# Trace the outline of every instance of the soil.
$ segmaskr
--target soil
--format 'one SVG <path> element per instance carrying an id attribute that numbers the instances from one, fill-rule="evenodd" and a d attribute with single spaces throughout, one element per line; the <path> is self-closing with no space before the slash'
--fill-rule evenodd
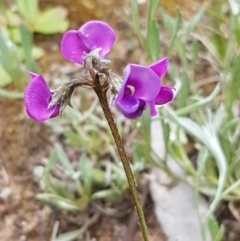
<path id="1" fill-rule="evenodd" d="M 126 193 L 125 206 L 115 204 L 115 208 L 122 213 L 121 218 L 117 215 L 111 217 L 102 213 L 92 203 L 84 214 L 80 213 L 71 214 L 63 211 L 58 211 L 36 200 L 36 194 L 40 192 L 39 183 L 33 174 L 34 168 L 37 164 L 43 164 L 45 159 L 49 156 L 54 141 L 61 138 L 47 126 L 29 119 L 25 113 L 22 100 L 15 100 L 0 98 L 0 105 L 0 225 L 0 241 L 54 241 L 54 231 L 58 230 L 58 233 L 74 230 L 81 227 L 79 220 L 81 215 L 87 216 L 90 221 L 89 227 L 79 240 L 104 241 L 113 240 L 136 241 L 141 240 L 141 233 L 138 225 L 138 221 L 134 214 L 134 210 L 129 193 Z M 118 38 L 114 48 L 108 57 L 112 60 L 112 68 L 117 72 L 122 71 L 127 62 L 137 62 L 144 57 L 137 41 L 129 43 L 126 39 L 126 35 L 131 35 L 128 29 L 129 25 L 126 19 L 130 17 L 129 2 L 125 0 L 120 4 L 113 0 L 105 1 L 100 0 L 94 1 L 61 0 L 61 4 L 69 10 L 70 29 L 77 29 L 84 22 L 91 19 L 99 19 L 107 21 L 116 29 Z M 39 63 L 44 73 L 54 79 L 60 74 L 56 72 L 65 66 L 75 67 L 64 60 L 59 50 L 62 34 L 57 34 L 52 36 L 35 35 L 35 42 L 45 49 L 48 54 Z M 166 241 L 167 239 L 161 230 L 154 214 L 152 202 L 150 196 L 146 193 L 144 210 L 145 212 L 151 241 Z M 229 236 L 225 241 L 239 240 L 236 235 L 239 231 L 239 225 L 231 214 L 222 217 L 226 222 L 235 225 L 229 225 Z M 41 8 L 59 4 L 59 0 L 40 0 Z M 173 12 L 171 7 L 176 3 L 168 0 L 163 2 L 170 12 Z M 196 9 L 190 9 L 186 14 Z M 126 209 L 121 210 L 122 206 Z"/>

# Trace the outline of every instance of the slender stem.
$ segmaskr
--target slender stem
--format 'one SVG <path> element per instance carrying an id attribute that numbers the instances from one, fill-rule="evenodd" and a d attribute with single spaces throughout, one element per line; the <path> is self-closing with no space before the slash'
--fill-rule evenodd
<path id="1" fill-rule="evenodd" d="M 135 206 L 136 207 L 144 240 L 145 241 L 149 241 L 148 234 L 147 226 L 145 220 L 144 214 L 142 208 L 140 199 L 136 187 L 136 183 L 132 172 L 130 167 L 129 160 L 123 145 L 122 140 L 119 133 L 110 109 L 109 107 L 107 98 L 106 93 L 106 88 L 100 83 L 98 74 L 97 76 L 96 74 L 94 84 L 94 89 L 98 97 L 104 113 L 110 128 L 121 159 L 127 178 L 128 183 L 134 200 Z"/>

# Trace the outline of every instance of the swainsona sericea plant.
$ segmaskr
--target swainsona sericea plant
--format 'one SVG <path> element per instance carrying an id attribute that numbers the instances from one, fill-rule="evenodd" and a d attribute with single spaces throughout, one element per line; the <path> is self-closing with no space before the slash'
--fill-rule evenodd
<path id="1" fill-rule="evenodd" d="M 145 241 L 148 241 L 148 236 L 147 229 L 138 193 L 136 189 L 136 185 L 123 144 L 112 115 L 109 106 L 116 106 L 121 113 L 127 118 L 131 119 L 135 119 L 141 116 L 144 110 L 148 107 L 150 108 L 150 116 L 157 116 L 156 105 L 162 105 L 171 101 L 174 97 L 174 88 L 169 86 L 162 85 L 160 79 L 166 74 L 168 65 L 168 57 L 163 58 L 148 66 L 144 66 L 135 64 L 128 64 L 125 69 L 122 78 L 109 69 L 105 66 L 111 62 L 105 58 L 106 54 L 111 50 L 116 38 L 115 31 L 106 23 L 99 21 L 89 21 L 82 26 L 79 30 L 68 30 L 63 37 L 61 44 L 61 50 L 64 57 L 69 60 L 81 65 L 85 68 L 85 75 L 73 80 L 66 82 L 54 90 L 50 90 L 42 76 L 36 73 L 28 72 L 31 78 L 31 80 L 26 88 L 24 95 L 24 100 L 27 114 L 38 122 L 42 122 L 59 115 L 67 105 L 71 106 L 71 97 L 73 92 L 76 87 L 89 87 L 93 89 L 97 95 L 105 116 L 110 128 L 120 156 L 123 165 L 138 214 L 143 235 Z"/>

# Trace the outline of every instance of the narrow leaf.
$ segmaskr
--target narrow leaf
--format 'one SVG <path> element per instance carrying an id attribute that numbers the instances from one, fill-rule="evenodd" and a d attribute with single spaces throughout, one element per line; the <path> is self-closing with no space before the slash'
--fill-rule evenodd
<path id="1" fill-rule="evenodd" d="M 0 87 L 4 87 L 6 86 L 12 82 L 11 76 L 6 72 L 4 68 L 0 65 Z"/>
<path id="2" fill-rule="evenodd" d="M 22 42 L 22 46 L 24 51 L 24 55 L 27 67 L 27 69 L 32 71 L 34 72 L 38 72 L 39 70 L 39 68 L 38 68 L 35 60 L 32 55 L 33 41 L 33 35 L 24 25 L 20 25 L 19 28 L 21 36 Z"/>
<path id="3" fill-rule="evenodd" d="M 181 26 L 182 21 L 182 17 L 181 14 L 177 8 L 177 14 L 175 22 L 175 25 L 173 30 L 171 34 L 170 44 L 169 42 L 169 44 L 167 53 L 168 53 L 167 55 L 169 56 L 171 52 L 174 45 L 175 40 L 177 36 L 177 34 Z"/>
<path id="4" fill-rule="evenodd" d="M 205 12 L 205 10 L 204 9 L 200 9 L 200 11 L 196 14 L 189 20 L 185 26 L 184 41 L 186 43 L 190 34 L 202 18 Z"/>
<path id="5" fill-rule="evenodd" d="M 177 116 L 173 111 L 168 108 L 166 108 L 166 110 L 167 116 L 181 127 L 188 133 L 197 139 L 208 148 L 209 152 L 211 153 L 215 160 L 219 170 L 218 185 L 214 199 L 210 207 L 208 212 L 207 217 L 215 210 L 221 198 L 221 195 L 225 185 L 225 183 L 227 172 L 227 163 L 226 158 L 220 145 L 218 138 L 211 125 L 210 123 L 208 126 L 201 126 L 192 120 L 191 119 Z"/>
<path id="6" fill-rule="evenodd" d="M 55 241 L 72 241 L 77 239 L 80 238 L 81 234 L 85 231 L 86 227 L 84 225 L 81 229 L 68 232 L 61 234 L 57 237 Z"/>
<path id="7" fill-rule="evenodd" d="M 220 84 L 218 84 L 210 95 L 206 98 L 202 98 L 198 101 L 181 109 L 177 110 L 177 114 L 180 115 L 185 115 L 192 112 L 196 111 L 206 106 L 213 101 L 213 100 L 218 93 L 219 93 L 220 89 Z"/>
<path id="8" fill-rule="evenodd" d="M 148 10 L 147 31 L 147 38 L 146 42 L 149 54 L 150 57 L 152 61 L 156 61 L 159 57 L 160 47 L 159 32 L 157 23 L 155 19 L 155 17 L 156 11 L 159 5 L 159 1 L 161 0 L 151 0 L 149 1 Z"/>
<path id="9" fill-rule="evenodd" d="M 73 168 L 72 169 L 71 163 L 69 159 L 63 149 L 61 145 L 57 143 L 55 144 L 55 148 L 54 148 L 56 152 L 58 158 L 62 164 L 66 169 L 67 171 L 72 172 Z"/>
<path id="10" fill-rule="evenodd" d="M 138 1 L 136 0 L 131 0 L 131 6 L 133 22 L 134 28 L 138 36 L 140 42 L 142 46 L 142 48 L 146 49 L 146 45 L 145 40 L 142 34 L 140 27 L 139 14 L 138 5 Z"/>
<path id="11" fill-rule="evenodd" d="M 186 107 L 189 94 L 190 86 L 190 80 L 187 73 L 185 72 L 183 72 L 180 77 L 181 83 L 181 88 L 177 96 L 177 109 L 179 109 L 185 107 Z"/>

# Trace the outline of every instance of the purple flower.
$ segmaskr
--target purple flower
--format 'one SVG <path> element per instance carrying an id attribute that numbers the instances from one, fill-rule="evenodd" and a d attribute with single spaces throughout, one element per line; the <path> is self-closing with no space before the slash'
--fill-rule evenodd
<path id="1" fill-rule="evenodd" d="M 82 26 L 78 31 L 72 30 L 67 31 L 63 37 L 61 45 L 61 51 L 65 58 L 71 61 L 76 62 L 82 65 L 84 62 L 84 56 L 92 51 L 96 49 L 100 49 L 100 56 L 104 57 L 110 50 L 115 40 L 116 36 L 114 30 L 107 24 L 103 22 L 99 21 L 89 21 Z"/>
<path id="2" fill-rule="evenodd" d="M 169 86 L 165 86 L 161 85 L 160 78 L 162 78 L 166 73 L 168 65 L 168 58 L 163 58 L 147 67 L 139 65 L 132 64 L 128 64 L 124 71 L 124 76 L 122 85 L 115 99 L 113 104 L 118 106 L 120 110 L 124 116 L 130 119 L 135 119 L 141 116 L 143 111 L 144 111 L 148 105 L 150 108 L 150 116 L 154 116 L 158 114 L 157 113 L 155 105 L 161 105 L 165 104 L 169 102 L 173 99 L 174 95 L 174 88 Z"/>
<path id="3" fill-rule="evenodd" d="M 37 120 L 39 123 L 44 121 L 50 118 L 56 117 L 60 112 L 60 105 L 56 105 L 50 108 L 48 108 L 49 103 L 50 103 L 52 98 L 52 94 L 46 83 L 44 79 L 41 75 L 31 72 L 27 71 L 32 78 L 25 90 L 24 97 L 24 101 L 26 109 L 27 114 L 33 119 Z"/>

